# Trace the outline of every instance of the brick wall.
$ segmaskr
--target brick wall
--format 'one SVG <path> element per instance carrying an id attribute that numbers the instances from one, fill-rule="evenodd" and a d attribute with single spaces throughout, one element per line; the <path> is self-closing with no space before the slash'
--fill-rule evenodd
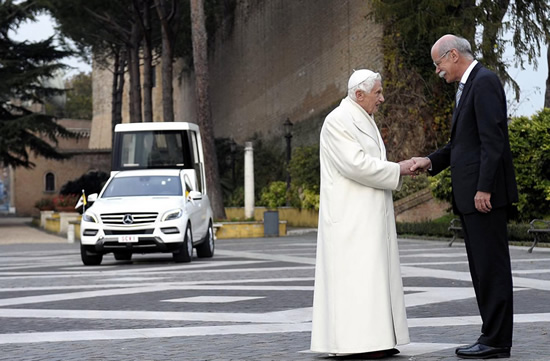
<path id="1" fill-rule="evenodd" d="M 75 154 L 72 158 L 61 161 L 36 157 L 32 152 L 29 158 L 31 162 L 35 163 L 35 167 L 31 169 L 17 168 L 13 171 L 13 183 L 11 187 L 13 193 L 11 206 L 15 207 L 15 211 L 18 216 L 35 216 L 40 213 L 34 206 L 35 202 L 44 197 L 50 197 L 58 194 L 61 187 L 67 182 L 75 179 L 92 170 L 98 170 L 110 173 L 110 150 L 88 150 L 89 142 L 90 120 L 79 120 L 63 119 L 58 122 L 70 130 L 81 133 L 81 139 L 67 139 L 59 138 L 57 149 L 61 152 Z M 45 175 L 50 172 L 55 175 L 55 190 L 51 192 L 45 192 Z"/>
<path id="2" fill-rule="evenodd" d="M 19 168 L 15 170 L 14 175 L 15 190 L 14 199 L 14 204 L 17 216 L 35 216 L 40 213 L 34 206 L 35 202 L 40 199 L 46 197 L 51 197 L 59 193 L 60 188 L 67 182 L 78 178 L 89 171 L 94 170 L 99 170 L 110 173 L 110 151 L 81 151 L 68 160 L 60 161 L 45 159 L 36 160 L 36 167 L 32 169 L 27 169 Z M 51 171 L 55 176 L 55 192 L 45 192 L 45 174 Z"/>

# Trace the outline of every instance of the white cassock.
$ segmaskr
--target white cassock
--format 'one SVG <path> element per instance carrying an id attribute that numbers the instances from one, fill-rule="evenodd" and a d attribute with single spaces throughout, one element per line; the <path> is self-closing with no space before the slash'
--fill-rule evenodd
<path id="1" fill-rule="evenodd" d="M 316 263 L 311 350 L 315 352 L 338 353 L 359 353 L 389 349 L 410 342 L 407 323 L 397 241 L 392 195 L 392 191 L 401 187 L 399 164 L 387 161 L 384 144 L 374 120 L 356 103 L 347 96 L 326 118 L 321 131 L 320 144 L 321 184 L 319 221 Z"/>

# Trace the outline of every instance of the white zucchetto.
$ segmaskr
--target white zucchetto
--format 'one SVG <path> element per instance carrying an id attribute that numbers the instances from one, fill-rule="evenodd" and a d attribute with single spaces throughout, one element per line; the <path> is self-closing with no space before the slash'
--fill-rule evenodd
<path id="1" fill-rule="evenodd" d="M 363 82 L 369 78 L 374 76 L 377 74 L 376 73 L 370 70 L 366 69 L 358 69 L 360 70 L 355 70 L 353 74 L 350 77 L 348 83 L 348 89 L 351 89 L 356 86 Z"/>

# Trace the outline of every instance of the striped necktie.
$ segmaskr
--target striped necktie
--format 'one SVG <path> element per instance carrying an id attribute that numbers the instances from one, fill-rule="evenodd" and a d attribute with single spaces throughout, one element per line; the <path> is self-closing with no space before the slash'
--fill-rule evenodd
<path id="1" fill-rule="evenodd" d="M 464 83 L 460 82 L 458 88 L 456 95 L 456 99 L 455 108 L 458 107 L 461 95 L 464 87 Z"/>

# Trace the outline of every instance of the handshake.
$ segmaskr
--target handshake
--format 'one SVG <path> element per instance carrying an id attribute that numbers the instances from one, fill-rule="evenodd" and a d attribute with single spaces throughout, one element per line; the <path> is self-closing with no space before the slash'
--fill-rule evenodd
<path id="1" fill-rule="evenodd" d="M 421 174 L 419 173 L 424 172 L 431 168 L 431 160 L 426 157 L 413 157 L 413 158 L 399 162 L 400 168 L 400 174 L 403 175 L 415 176 Z"/>

